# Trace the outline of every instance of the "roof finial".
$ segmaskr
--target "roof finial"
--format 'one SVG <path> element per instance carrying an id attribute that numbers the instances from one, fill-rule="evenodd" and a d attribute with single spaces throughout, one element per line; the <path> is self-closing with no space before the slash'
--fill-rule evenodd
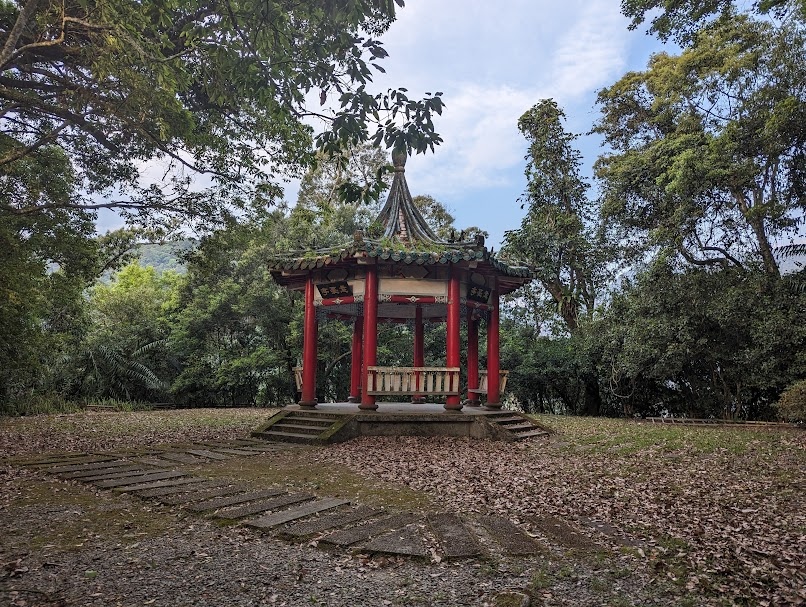
<path id="1" fill-rule="evenodd" d="M 407 158 L 408 154 L 405 148 L 395 148 L 392 153 L 392 161 L 396 172 L 404 172 Z"/>

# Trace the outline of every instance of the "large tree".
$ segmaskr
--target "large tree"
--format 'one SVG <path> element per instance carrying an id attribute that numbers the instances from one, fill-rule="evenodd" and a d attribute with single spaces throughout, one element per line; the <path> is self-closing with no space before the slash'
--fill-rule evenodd
<path id="1" fill-rule="evenodd" d="M 622 229 L 620 236 L 643 258 L 647 250 L 677 254 L 687 265 L 748 267 L 758 263 L 771 278 L 780 274 L 773 248 L 775 240 L 797 231 L 799 218 L 806 209 L 806 76 L 804 30 L 798 22 L 781 25 L 744 16 L 729 15 L 698 31 L 692 45 L 677 56 L 661 53 L 653 56 L 646 71 L 629 73 L 599 94 L 602 116 L 594 130 L 603 135 L 610 150 L 596 162 L 596 173 L 603 183 L 604 215 L 609 223 Z"/>
<path id="2" fill-rule="evenodd" d="M 34 214 L 57 206 L 86 209 L 115 206 L 134 219 L 177 214 L 198 220 L 218 217 L 225 204 L 263 204 L 276 197 L 279 180 L 311 162 L 313 131 L 308 122 L 318 116 L 330 126 L 318 136 L 318 146 L 332 154 L 349 144 L 368 139 L 421 152 L 440 142 L 430 118 L 443 107 L 438 93 L 419 101 L 409 99 L 404 90 L 370 93 L 373 70 L 384 70 L 377 64 L 387 53 L 376 38 L 389 27 L 402 0 L 221 1 L 193 0 L 177 3 L 160 0 L 65 0 L 2 0 L 0 8 L 0 180 L 19 182 L 16 166 L 53 148 L 63 151 L 77 171 L 79 195 L 63 201 L 26 196 L 0 199 L 0 213 Z M 329 113 L 321 108 L 329 100 L 341 108 Z M 157 179 L 148 180 L 147 163 Z"/>
<path id="3" fill-rule="evenodd" d="M 587 195 L 589 186 L 581 175 L 581 154 L 574 147 L 575 135 L 565 131 L 563 123 L 565 115 L 555 101 L 549 99 L 539 102 L 519 119 L 518 126 L 529 143 L 526 168 L 527 190 L 521 200 L 527 211 L 520 228 L 506 232 L 504 254 L 526 261 L 539 282 L 539 289 L 549 294 L 551 305 L 562 320 L 563 328 L 572 335 L 577 334 L 582 317 L 592 317 L 597 295 L 602 292 L 608 278 L 607 253 L 599 234 L 595 204 Z M 594 374 L 590 374 L 585 383 L 585 413 L 598 413 L 600 401 L 598 385 Z M 524 296 L 536 305 L 542 299 L 541 292 L 527 288 Z"/>

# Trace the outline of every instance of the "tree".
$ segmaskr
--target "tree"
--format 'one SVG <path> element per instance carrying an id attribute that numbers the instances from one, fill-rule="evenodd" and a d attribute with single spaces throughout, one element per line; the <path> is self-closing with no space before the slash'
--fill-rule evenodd
<path id="1" fill-rule="evenodd" d="M 526 167 L 527 189 L 521 200 L 528 209 L 519 229 L 506 232 L 504 254 L 527 262 L 542 288 L 549 294 L 554 308 L 562 320 L 564 330 L 573 335 L 579 330 L 581 316 L 591 317 L 595 308 L 597 295 L 602 291 L 608 278 L 606 250 L 597 231 L 595 204 L 587 198 L 588 185 L 580 175 L 581 154 L 572 146 L 576 136 L 565 132 L 563 127 L 564 113 L 553 100 L 542 100 L 519 119 L 518 126 L 529 142 Z M 590 374 L 585 383 L 585 412 L 593 414 L 598 412 L 600 402 L 598 385 L 594 374 Z M 541 299 L 540 294 L 527 288 L 526 294 L 535 304 Z"/>
<path id="2" fill-rule="evenodd" d="M 264 206 L 278 196 L 277 176 L 293 175 L 311 162 L 312 129 L 306 122 L 313 117 L 326 121 L 330 128 L 317 136 L 317 145 L 330 155 L 370 138 L 379 144 L 423 152 L 440 142 L 430 117 L 443 109 L 439 92 L 420 101 L 409 99 L 404 89 L 373 94 L 367 89 L 387 52 L 377 39 L 394 21 L 396 0 L 318 0 L 307 2 L 280 2 L 192 0 L 173 4 L 157 0 L 94 0 L 90 1 L 16 0 L 0 4 L 0 176 L 24 189 L 17 166 L 56 148 L 75 166 L 81 196 L 57 199 L 18 197 L 0 199 L 0 213 L 35 214 L 58 207 L 89 210 L 104 207 L 120 208 L 130 219 L 143 221 L 177 214 L 198 221 L 221 217 L 224 204 Z M 150 185 L 145 179 L 144 162 L 157 160 L 163 183 Z M 313 96 L 322 104 L 332 98 L 341 108 L 329 114 L 317 108 Z"/>
<path id="3" fill-rule="evenodd" d="M 621 6 L 623 14 L 632 20 L 629 28 L 634 29 L 644 22 L 649 12 L 653 14 L 649 31 L 665 41 L 672 37 L 685 44 L 691 42 L 696 32 L 714 18 L 729 18 L 738 10 L 747 8 L 745 3 L 738 4 L 735 0 L 622 0 Z M 790 17 L 806 21 L 806 2 L 802 0 L 756 0 L 748 7 L 751 12 L 783 18 Z"/>
<path id="4" fill-rule="evenodd" d="M 602 155 L 594 168 L 603 185 L 605 221 L 620 228 L 623 241 L 633 245 L 637 258 L 649 251 L 668 250 L 680 256 L 685 264 L 701 266 L 742 267 L 758 263 L 771 278 L 780 274 L 771 243 L 797 230 L 798 218 L 806 209 L 806 68 L 803 63 L 804 33 L 798 22 L 780 26 L 742 16 L 729 16 L 697 32 L 693 44 L 676 57 L 663 53 L 652 56 L 646 71 L 628 73 L 614 85 L 599 92 L 598 102 L 603 114 L 594 131 L 602 134 L 613 152 Z"/>

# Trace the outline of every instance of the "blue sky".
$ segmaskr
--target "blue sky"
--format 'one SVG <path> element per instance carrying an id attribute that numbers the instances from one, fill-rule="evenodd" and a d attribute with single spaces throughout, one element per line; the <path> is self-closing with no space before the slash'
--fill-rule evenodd
<path id="1" fill-rule="evenodd" d="M 525 188 L 524 171 L 526 144 L 517 129 L 517 119 L 541 98 L 554 98 L 567 113 L 567 131 L 585 134 L 596 119 L 595 97 L 598 90 L 616 81 L 626 71 L 644 69 L 651 53 L 663 49 L 659 42 L 642 31 L 627 31 L 628 20 L 620 14 L 618 0 L 566 0 L 562 2 L 543 0 L 408 0 L 383 40 L 390 56 L 383 64 L 388 73 L 375 81 L 379 87 L 405 86 L 413 97 L 428 91 L 442 91 L 447 108 L 435 125 L 445 142 L 433 153 L 410 158 L 406 173 L 412 194 L 430 194 L 445 204 L 457 218 L 457 227 L 476 225 L 491 233 L 488 243 L 498 248 L 505 230 L 517 228 L 523 215 L 517 200 Z M 601 149 L 599 139 L 590 135 L 577 141 L 584 156 L 587 172 Z"/>
<path id="2" fill-rule="evenodd" d="M 651 53 L 661 49 L 661 44 L 641 30 L 629 32 L 626 19 L 619 12 L 619 0 L 497 0 L 407 0 L 404 8 L 398 10 L 398 18 L 382 39 L 390 56 L 381 63 L 387 72 L 376 76 L 374 86 L 378 92 L 390 87 L 407 87 L 411 97 L 441 90 L 447 108 L 435 124 L 444 141 L 434 154 L 419 155 L 408 160 L 407 177 L 412 194 L 429 194 L 444 203 L 455 216 L 458 228 L 476 225 L 491 233 L 487 244 L 498 249 L 505 230 L 517 228 L 523 215 L 517 200 L 525 187 L 524 173 L 526 144 L 517 129 L 517 118 L 541 99 L 551 97 L 558 101 L 568 115 L 567 130 L 578 133 L 588 132 L 596 118 L 595 91 L 612 83 L 630 69 L 643 69 Z M 596 137 L 584 137 L 578 141 L 588 172 L 600 149 Z M 102 213 L 98 222 L 100 230 L 119 227 L 119 219 L 111 213 Z M 288 183 L 285 199 L 295 202 L 298 183 Z M 151 171 L 157 179 L 162 169 Z"/>

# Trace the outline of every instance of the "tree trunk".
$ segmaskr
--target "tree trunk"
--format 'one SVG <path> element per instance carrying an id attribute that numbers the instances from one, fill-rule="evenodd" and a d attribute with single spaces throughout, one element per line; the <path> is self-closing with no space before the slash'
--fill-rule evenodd
<path id="1" fill-rule="evenodd" d="M 600 390 L 597 377 L 593 376 L 584 378 L 584 401 L 582 414 L 588 416 L 598 416 L 600 413 L 602 404 Z"/>

